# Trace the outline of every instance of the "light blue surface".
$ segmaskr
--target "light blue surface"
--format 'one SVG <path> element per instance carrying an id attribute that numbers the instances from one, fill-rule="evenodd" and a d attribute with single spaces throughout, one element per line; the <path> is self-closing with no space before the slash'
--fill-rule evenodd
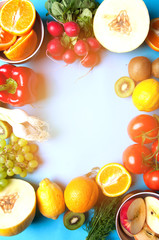
<path id="1" fill-rule="evenodd" d="M 130 59 L 135 56 L 148 56 L 152 61 L 159 56 L 159 54 L 151 49 L 145 44 L 131 53 L 117 54 L 105 51 L 103 54 L 101 64 L 97 67 L 83 79 L 77 81 L 78 78 L 86 73 L 86 69 L 79 67 L 78 62 L 66 68 L 61 64 L 60 65 L 50 61 L 45 55 L 46 46 L 50 38 L 45 30 L 45 37 L 43 45 L 39 54 L 34 59 L 23 65 L 30 67 L 36 71 L 41 77 L 39 80 L 44 79 L 47 85 L 48 97 L 35 105 L 34 107 L 26 105 L 23 109 L 28 111 L 30 114 L 38 116 L 49 122 L 53 136 L 50 140 L 44 143 L 40 144 L 40 153 L 43 163 L 35 173 L 27 176 L 27 180 L 36 186 L 43 178 L 48 177 L 52 180 L 65 185 L 74 177 L 86 173 L 96 166 L 102 166 L 110 162 L 121 162 L 122 152 L 131 142 L 127 135 L 126 128 L 129 121 L 132 117 L 139 114 L 138 110 L 132 104 L 131 98 L 125 99 L 121 99 L 116 96 L 114 92 L 114 83 L 121 76 L 128 75 L 127 70 L 127 65 Z M 18 235 L 10 238 L 13 240 L 37 240 L 41 239 L 50 240 L 61 240 L 65 239 L 74 240 L 84 240 L 87 235 L 83 228 L 73 231 L 67 230 L 63 225 L 63 214 L 56 221 L 43 217 L 38 211 L 33 222 L 25 231 Z M 159 17 L 159 0 L 145 0 L 151 18 Z M 46 28 L 46 11 L 44 7 L 45 0 L 32 0 L 33 4 L 43 20 Z M 142 176 L 133 176 L 133 184 L 130 190 L 139 189 L 147 189 L 143 181 Z M 115 230 L 107 239 L 114 240 L 119 239 Z M 6 237 L 0 237 L 0 240 L 6 239 Z"/>

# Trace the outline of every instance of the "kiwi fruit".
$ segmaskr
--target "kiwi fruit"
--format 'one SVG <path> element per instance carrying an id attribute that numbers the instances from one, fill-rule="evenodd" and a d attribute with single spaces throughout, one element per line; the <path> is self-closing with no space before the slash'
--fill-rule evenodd
<path id="1" fill-rule="evenodd" d="M 12 129 L 11 124 L 10 126 L 7 122 L 3 121 L 0 120 L 0 139 L 5 139 L 9 138 L 12 132 Z"/>
<path id="2" fill-rule="evenodd" d="M 121 78 L 117 80 L 114 87 L 115 89 L 115 91 L 117 95 L 118 96 L 122 98 L 125 98 L 131 96 L 133 92 L 135 87 L 135 83 L 134 82 L 131 78 L 127 77 L 121 77 Z"/>
<path id="3" fill-rule="evenodd" d="M 135 82 L 139 82 L 143 80 L 145 80 L 151 77 L 151 70 L 152 66 L 151 62 L 147 57 L 139 56 L 137 57 L 135 57 L 131 59 L 128 65 L 128 70 L 130 78 L 132 78 Z"/>
<path id="4" fill-rule="evenodd" d="M 75 230 L 82 226 L 84 224 L 85 220 L 85 214 L 83 213 L 75 213 L 71 211 L 67 211 L 64 215 L 63 220 L 64 225 L 67 229 L 71 230 Z"/>
<path id="5" fill-rule="evenodd" d="M 152 76 L 157 77 L 155 78 L 159 78 L 159 58 L 158 58 L 152 62 Z"/>

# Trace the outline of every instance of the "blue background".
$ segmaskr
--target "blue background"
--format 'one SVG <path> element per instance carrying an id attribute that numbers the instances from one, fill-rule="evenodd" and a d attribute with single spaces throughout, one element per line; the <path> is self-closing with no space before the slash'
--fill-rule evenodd
<path id="1" fill-rule="evenodd" d="M 105 129 L 100 131 L 105 131 L 110 140 L 109 143 L 111 143 L 106 155 L 100 155 L 98 151 L 95 158 L 101 158 L 99 165 L 103 165 L 109 162 L 121 162 L 121 154 L 125 147 L 132 143 L 129 139 L 125 130 L 129 120 L 135 115 L 139 114 L 132 104 L 131 99 L 120 99 L 113 93 L 111 94 L 108 88 L 108 84 L 113 88 L 115 80 L 122 75 L 127 75 L 127 64 L 130 59 L 135 56 L 146 56 L 153 60 L 159 56 L 159 53 L 152 50 L 145 43 L 139 48 L 129 53 L 119 54 L 111 53 L 106 51 L 102 56 L 102 63 L 89 74 L 86 78 L 79 83 L 78 87 L 82 89 L 86 87 L 88 96 L 93 101 L 89 92 L 93 91 L 88 84 L 92 81 L 92 86 L 98 79 L 100 85 L 99 89 L 99 93 L 94 92 L 96 95 L 96 102 L 100 102 L 98 106 L 95 106 L 95 102 L 90 103 L 89 107 L 93 106 L 97 111 L 96 115 L 103 114 L 105 120 L 109 118 L 112 126 Z M 32 68 L 41 74 L 46 75 L 50 85 L 52 84 L 50 74 L 54 73 L 54 88 L 53 92 L 54 96 L 54 102 L 59 104 L 58 107 L 61 111 L 66 111 L 61 107 L 59 98 L 65 101 L 63 93 L 72 83 L 67 77 L 68 75 L 74 77 L 76 73 L 71 68 L 61 71 L 61 67 L 52 62 L 46 58 L 45 53 L 46 45 L 49 38 L 46 28 L 46 11 L 44 7 L 45 1 L 41 0 L 32 0 L 33 4 L 43 20 L 45 28 L 45 38 L 40 52 L 36 58 L 22 65 L 25 65 Z M 63 225 L 63 214 L 55 221 L 44 217 L 37 211 L 35 218 L 32 224 L 23 232 L 16 236 L 10 237 L 13 240 L 25 240 L 32 239 L 36 240 L 43 239 L 47 240 L 54 239 L 61 240 L 65 239 L 74 240 L 84 240 L 87 235 L 82 226 L 79 230 L 71 231 L 67 230 Z M 34 174 L 28 175 L 26 179 L 37 187 L 38 184 L 43 178 L 48 177 L 51 179 L 64 185 L 79 172 L 80 174 L 85 172 L 88 166 L 81 172 L 79 167 L 75 162 L 72 166 L 72 175 L 59 171 L 60 167 L 66 171 L 68 164 L 64 167 L 62 161 L 60 166 L 56 166 L 57 161 L 53 163 L 50 155 L 53 150 L 55 153 L 54 159 L 56 159 L 56 146 L 58 149 L 58 137 L 54 140 L 40 145 L 41 149 L 41 154 L 43 161 L 43 166 Z M 55 121 L 55 125 L 60 122 L 64 132 L 66 126 L 63 125 L 60 114 L 55 105 L 50 102 L 45 101 L 40 103 L 40 110 L 36 108 L 32 109 L 27 106 L 23 108 L 33 114 L 44 116 L 44 119 L 48 117 L 49 119 L 49 114 L 59 116 L 59 117 L 52 119 Z M 145 0 L 149 13 L 151 18 L 159 17 L 159 0 Z M 133 183 L 130 191 L 137 189 L 147 189 L 143 181 L 142 176 L 132 176 L 133 180 Z M 115 240 L 119 239 L 115 230 L 107 239 L 111 239 Z M 103 142 L 101 137 L 100 147 L 96 147 L 97 151 L 100 150 L 103 151 L 105 146 L 101 147 Z M 90 161 L 90 167 L 96 166 L 93 157 L 94 155 L 88 159 L 92 159 L 92 166 Z M 104 81 L 100 84 L 100 80 L 103 76 L 108 80 L 106 85 Z M 109 102 L 112 107 L 105 108 L 105 105 Z M 103 108 L 109 113 L 106 115 L 103 113 Z M 68 158 L 67 153 L 64 148 L 64 153 L 66 153 L 66 162 Z M 84 162 L 87 155 L 87 148 L 84 149 L 86 156 Z M 6 237 L 0 237 L 0 240 L 6 239 Z M 74 101 L 71 97 L 69 104 Z M 95 121 L 99 119 L 93 115 Z M 77 69 L 76 63 L 73 69 Z M 83 76 L 84 71 L 83 68 L 81 71 Z M 103 93 L 103 99 L 99 98 Z M 99 105 L 101 105 L 101 112 L 99 109 Z M 84 98 L 82 108 L 84 105 L 85 95 Z M 87 136 L 87 141 L 91 141 Z M 94 147 L 92 142 L 92 152 Z M 83 124 L 82 127 L 88 127 Z M 73 145 L 73 136 L 71 140 Z M 102 126 L 103 122 L 99 122 Z M 114 65 L 116 69 L 114 72 Z M 102 91 L 104 87 L 105 92 Z M 48 109 L 48 102 L 50 104 Z M 0 64 L 4 64 L 2 61 Z M 65 141 L 63 144 L 67 144 Z M 116 150 L 114 152 L 114 146 Z M 80 145 L 79 150 L 80 155 Z"/>

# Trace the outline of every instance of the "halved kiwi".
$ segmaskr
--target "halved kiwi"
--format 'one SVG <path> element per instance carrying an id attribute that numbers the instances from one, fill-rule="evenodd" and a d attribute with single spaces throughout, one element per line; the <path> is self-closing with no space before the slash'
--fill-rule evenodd
<path id="1" fill-rule="evenodd" d="M 12 129 L 11 124 L 10 126 L 7 122 L 3 121 L 0 120 L 0 139 L 5 139 L 9 138 L 12 132 Z"/>
<path id="2" fill-rule="evenodd" d="M 85 221 L 85 217 L 84 213 L 76 213 L 69 211 L 65 213 L 63 218 L 63 222 L 65 227 L 70 230 L 74 230 L 77 229 L 83 225 Z"/>
<path id="3" fill-rule="evenodd" d="M 130 78 L 125 76 L 123 77 L 122 77 L 116 81 L 115 86 L 115 91 L 117 95 L 118 96 L 122 98 L 125 98 L 131 96 L 133 92 L 135 87 L 135 82 Z"/>

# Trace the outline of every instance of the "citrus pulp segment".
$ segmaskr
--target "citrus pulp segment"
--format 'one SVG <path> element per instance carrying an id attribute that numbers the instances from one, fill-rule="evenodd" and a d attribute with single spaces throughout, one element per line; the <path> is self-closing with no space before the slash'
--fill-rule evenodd
<path id="1" fill-rule="evenodd" d="M 16 36 L 9 33 L 5 31 L 0 27 L 0 51 L 6 50 L 7 49 L 15 42 L 17 38 Z"/>
<path id="2" fill-rule="evenodd" d="M 28 0 L 8 0 L 2 7 L 0 13 L 0 24 L 3 29 L 8 32 L 15 35 L 20 36 L 25 34 L 29 32 L 33 26 L 36 18 L 36 12 L 33 4 Z"/>
<path id="3" fill-rule="evenodd" d="M 129 188 L 131 184 L 131 176 L 127 170 L 120 164 L 116 163 L 110 163 L 108 164 L 107 164 L 100 169 L 96 177 L 96 181 L 101 188 L 103 192 L 106 196 L 113 197 L 115 197 L 124 194 Z"/>
<path id="4" fill-rule="evenodd" d="M 156 19 L 152 19 L 150 25 L 150 29 L 148 35 L 146 39 L 146 42 L 153 50 L 158 51 L 159 51 L 159 18 L 154 18 Z"/>
<path id="5" fill-rule="evenodd" d="M 34 30 L 30 30 L 32 31 L 27 34 L 18 38 L 17 40 L 8 50 L 4 51 L 5 56 L 9 59 L 12 60 L 22 60 L 28 57 L 33 53 L 36 48 L 37 42 L 37 35 L 35 31 Z"/>

